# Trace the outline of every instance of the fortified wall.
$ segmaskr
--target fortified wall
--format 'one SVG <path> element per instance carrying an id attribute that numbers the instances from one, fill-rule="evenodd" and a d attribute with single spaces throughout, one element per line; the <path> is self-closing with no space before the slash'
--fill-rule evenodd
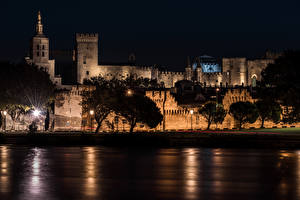
<path id="1" fill-rule="evenodd" d="M 199 114 L 198 111 L 199 107 L 195 107 L 193 104 L 189 105 L 179 105 L 172 94 L 170 90 L 166 90 L 162 91 L 146 91 L 145 95 L 154 101 L 160 110 L 164 117 L 162 122 L 155 129 L 149 129 L 145 124 L 137 124 L 136 131 L 146 131 L 155 130 L 159 131 L 178 130 L 190 130 L 191 128 L 194 130 L 205 130 L 207 127 L 207 123 L 204 117 Z M 71 91 L 63 91 L 57 95 L 55 103 L 55 113 L 54 117 L 55 121 L 54 131 L 86 131 L 95 130 L 97 125 L 93 117 L 87 113 L 82 113 L 81 102 L 81 96 L 80 94 L 84 87 L 72 87 Z M 236 89 L 228 89 L 222 101 L 225 110 L 228 111 L 231 104 L 240 101 L 248 101 L 254 103 L 255 101 L 251 96 L 249 91 L 244 88 L 238 88 Z M 128 123 L 124 118 L 113 113 L 111 113 L 103 122 L 100 131 L 128 131 L 130 127 Z M 231 115 L 227 114 L 222 124 L 217 127 L 213 124 L 211 125 L 211 129 L 217 128 L 222 129 L 226 128 L 229 129 L 236 128 L 238 124 Z M 265 125 L 266 128 L 271 128 L 275 126 L 280 127 L 285 124 L 276 124 L 266 120 Z M 252 127 L 259 128 L 261 123 L 259 119 L 255 123 L 244 125 L 244 128 L 248 128 Z M 291 124 L 298 127 L 300 124 Z M 192 115 L 190 109 L 194 111 Z"/>
<path id="2" fill-rule="evenodd" d="M 202 74 L 201 78 L 200 79 L 204 86 L 205 87 L 209 86 L 210 87 L 219 87 L 228 86 L 229 84 L 230 78 L 228 73 L 226 72 L 216 72 L 214 73 L 208 73 Z"/>
<path id="3" fill-rule="evenodd" d="M 184 80 L 185 76 L 183 72 L 177 72 L 163 71 L 159 71 L 158 74 L 157 78 L 155 77 L 153 78 L 158 80 L 159 83 L 164 82 L 164 86 L 167 88 L 169 88 L 174 87 L 176 82 L 182 80 Z"/>
<path id="4" fill-rule="evenodd" d="M 54 118 L 54 131 L 81 131 L 82 129 L 82 112 L 81 99 L 82 101 L 81 93 L 84 87 L 80 87 L 74 86 L 69 90 L 62 91 L 57 94 L 55 99 Z"/>

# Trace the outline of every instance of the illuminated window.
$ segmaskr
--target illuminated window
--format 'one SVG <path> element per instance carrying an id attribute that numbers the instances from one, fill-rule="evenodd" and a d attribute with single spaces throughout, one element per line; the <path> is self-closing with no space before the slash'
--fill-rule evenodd
<path id="1" fill-rule="evenodd" d="M 254 73 L 254 75 L 252 75 L 251 81 L 252 83 L 251 82 L 252 87 L 256 87 L 256 83 L 257 77 Z"/>

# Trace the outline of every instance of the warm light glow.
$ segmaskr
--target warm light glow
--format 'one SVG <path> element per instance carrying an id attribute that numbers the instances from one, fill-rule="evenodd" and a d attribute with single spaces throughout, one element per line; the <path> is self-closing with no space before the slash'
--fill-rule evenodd
<path id="1" fill-rule="evenodd" d="M 38 110 L 34 110 L 33 113 L 34 116 L 37 117 L 40 115 L 40 111 Z"/>
<path id="2" fill-rule="evenodd" d="M 127 95 L 131 96 L 133 93 L 133 91 L 129 89 L 127 91 Z"/>
<path id="3" fill-rule="evenodd" d="M 97 182 L 98 178 L 97 173 L 98 175 L 98 171 L 99 165 L 98 167 L 98 162 L 95 149 L 94 147 L 88 147 L 86 148 L 85 149 L 86 159 L 84 160 L 85 172 L 85 179 L 84 190 L 85 194 L 89 196 L 93 196 L 97 195 L 98 190 L 99 190 Z"/>
<path id="4" fill-rule="evenodd" d="M 199 174 L 200 164 L 198 159 L 199 155 L 199 151 L 197 149 L 193 148 L 186 148 L 188 149 L 184 149 L 184 160 L 185 158 L 184 167 L 184 189 L 185 195 L 187 199 L 199 199 L 198 192 L 197 194 L 197 189 L 200 185 L 199 184 Z"/>
<path id="5" fill-rule="evenodd" d="M 3 111 L 4 116 L 8 115 L 7 114 L 7 111 Z"/>
<path id="6" fill-rule="evenodd" d="M 90 115 L 93 115 L 94 114 L 94 110 L 90 110 Z"/>
<path id="7" fill-rule="evenodd" d="M 216 88 L 216 92 L 219 92 L 220 89 L 218 88 Z"/>
<path id="8" fill-rule="evenodd" d="M 195 112 L 192 110 L 190 110 L 190 114 L 193 114 Z"/>

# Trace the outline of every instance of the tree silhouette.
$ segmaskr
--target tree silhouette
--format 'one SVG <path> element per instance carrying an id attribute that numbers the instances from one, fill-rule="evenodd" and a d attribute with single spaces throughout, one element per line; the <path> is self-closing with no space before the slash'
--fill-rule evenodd
<path id="1" fill-rule="evenodd" d="M 96 77 L 86 81 L 85 84 L 88 85 L 82 94 L 82 104 L 83 112 L 87 113 L 91 110 L 94 110 L 95 119 L 97 123 L 97 127 L 95 132 L 98 133 L 103 121 L 106 119 L 109 114 L 113 111 L 116 106 L 119 96 L 122 96 L 125 90 L 123 83 L 118 80 L 114 79 L 109 81 L 101 77 Z"/>
<path id="2" fill-rule="evenodd" d="M 249 102 L 237 102 L 230 105 L 229 114 L 233 116 L 235 120 L 239 121 L 238 122 L 239 128 L 240 130 L 244 124 L 247 123 L 253 123 L 257 120 L 258 116 L 257 108 L 256 108 L 255 104 L 253 104 Z"/>
<path id="3" fill-rule="evenodd" d="M 223 122 L 226 115 L 226 112 L 221 104 L 217 104 L 214 102 L 208 102 L 199 108 L 198 112 L 206 119 L 207 123 L 207 129 L 210 129 L 211 124 L 214 123 L 217 125 L 217 124 L 221 124 Z"/>
<path id="4" fill-rule="evenodd" d="M 277 123 L 280 121 L 280 117 L 282 112 L 282 110 L 279 104 L 275 102 L 271 102 L 260 100 L 255 103 L 261 122 L 261 128 L 264 128 L 264 122 L 267 121 L 274 121 L 272 122 Z"/>
<path id="5" fill-rule="evenodd" d="M 153 101 L 147 97 L 143 95 L 138 94 L 134 94 L 129 96 L 124 96 L 121 100 L 117 106 L 116 111 L 128 121 L 130 126 L 130 133 L 132 133 L 137 123 L 143 123 L 150 127 L 150 128 L 154 128 L 162 121 L 163 117 L 159 109 Z"/>
<path id="6" fill-rule="evenodd" d="M 54 93 L 55 87 L 52 83 L 47 72 L 41 70 L 34 66 L 23 63 L 19 64 L 13 64 L 6 62 L 2 62 L 0 65 L 1 74 L 0 72 L 0 110 L 6 110 L 13 120 L 13 124 L 18 119 L 20 115 L 32 109 L 46 110 L 49 103 L 54 97 Z"/>
<path id="7" fill-rule="evenodd" d="M 300 51 L 286 51 L 282 56 L 275 60 L 274 64 L 269 64 L 267 68 L 262 71 L 262 79 L 261 83 L 263 88 L 266 90 L 270 90 L 272 95 L 273 101 L 278 100 L 280 104 L 284 106 L 285 111 L 286 115 L 284 115 L 284 121 L 291 123 L 300 121 L 300 78 L 299 80 L 300 74 Z"/>

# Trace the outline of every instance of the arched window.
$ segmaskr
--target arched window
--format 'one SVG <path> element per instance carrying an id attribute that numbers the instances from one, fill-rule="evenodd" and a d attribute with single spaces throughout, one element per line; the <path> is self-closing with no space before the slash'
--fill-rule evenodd
<path id="1" fill-rule="evenodd" d="M 256 74 L 253 74 L 251 78 L 251 85 L 252 87 L 256 87 L 256 82 L 257 78 Z"/>

